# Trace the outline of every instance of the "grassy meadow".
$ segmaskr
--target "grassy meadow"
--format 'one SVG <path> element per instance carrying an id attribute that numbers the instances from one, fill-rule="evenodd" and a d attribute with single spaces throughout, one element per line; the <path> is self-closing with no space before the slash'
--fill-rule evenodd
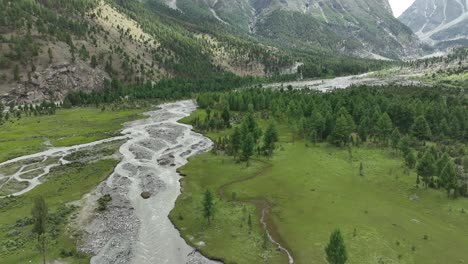
<path id="1" fill-rule="evenodd" d="M 272 245 L 263 248 L 261 237 L 265 235 L 259 224 L 260 212 L 251 201 L 267 200 L 271 206 L 267 221 L 271 234 L 292 252 L 296 263 L 326 263 L 324 248 L 332 231 L 337 228 L 342 230 L 347 248 L 350 263 L 467 263 L 468 251 L 462 250 L 468 243 L 468 200 L 462 198 L 454 200 L 447 198 L 444 191 L 415 187 L 416 174 L 412 171 L 405 172 L 403 161 L 393 150 L 368 147 L 353 148 L 350 156 L 348 149 L 341 149 L 324 144 L 313 146 L 304 141 L 292 141 L 285 127 L 279 126 L 280 140 L 276 152 L 272 158 L 255 157 L 247 168 L 246 163 L 236 163 L 232 157 L 207 153 L 194 157 L 181 171 L 185 176 L 183 180 L 183 193 L 179 198 L 171 217 L 183 236 L 206 255 L 223 259 L 228 263 L 287 263 L 285 254 L 270 250 Z M 217 198 L 215 220 L 211 227 L 203 219 L 201 203 L 204 192 L 208 189 L 215 193 Z M 249 213 L 253 218 L 253 232 L 247 230 Z M 359 167 L 362 161 L 365 176 L 360 175 Z M 210 138 L 217 139 L 218 133 L 209 133 Z M 182 121 L 189 122 L 190 118 Z"/>
<path id="2" fill-rule="evenodd" d="M 99 108 L 84 108 L 61 109 L 57 111 L 55 115 L 47 116 L 40 116 L 22 117 L 19 119 L 13 119 L 0 126 L 0 162 L 24 155 L 38 152 L 45 149 L 50 146 L 67 146 L 87 143 L 117 135 L 125 122 L 141 118 L 142 109 L 134 110 L 101 111 Z"/>
<path id="3" fill-rule="evenodd" d="M 47 261 L 53 261 L 59 259 L 67 263 L 89 263 L 89 257 L 76 252 L 77 235 L 69 221 L 77 215 L 78 209 L 70 204 L 81 199 L 86 194 L 93 190 L 96 186 L 111 174 L 118 161 L 109 157 L 116 152 L 123 141 L 112 144 L 106 144 L 102 146 L 97 146 L 86 153 L 82 151 L 70 156 L 71 160 L 86 155 L 102 155 L 103 159 L 97 158 L 92 162 L 76 162 L 51 169 L 51 173 L 44 177 L 45 182 L 26 194 L 16 197 L 0 199 L 0 263 L 5 264 L 30 263 L 39 263 L 41 259 L 37 246 L 37 240 L 32 232 L 31 211 L 34 197 L 43 196 L 47 204 L 50 217 L 48 238 Z M 133 110 L 102 111 L 96 108 L 75 108 L 60 110 L 54 116 L 23 117 L 0 126 L 0 162 L 16 157 L 37 152 L 52 146 L 65 146 L 86 143 L 110 137 L 118 134 L 124 123 L 142 117 L 143 109 Z M 10 168 L 14 170 L 19 168 Z"/>

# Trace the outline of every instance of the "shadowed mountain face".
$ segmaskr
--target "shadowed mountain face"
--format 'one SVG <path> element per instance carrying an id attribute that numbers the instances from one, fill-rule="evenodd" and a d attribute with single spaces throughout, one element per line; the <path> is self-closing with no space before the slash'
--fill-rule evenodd
<path id="1" fill-rule="evenodd" d="M 413 30 L 419 36 L 421 40 L 437 47 L 443 48 L 460 45 L 468 45 L 468 0 L 417 0 L 399 19 Z"/>
<path id="2" fill-rule="evenodd" d="M 226 25 L 237 28 L 254 36 L 269 39 L 290 48 L 317 48 L 342 52 L 348 54 L 364 57 L 382 57 L 394 58 L 407 56 L 417 52 L 419 42 L 410 29 L 393 17 L 391 9 L 387 0 L 236 0 L 150 0 L 162 2 L 185 13 L 202 13 L 207 17 L 211 17 Z"/>

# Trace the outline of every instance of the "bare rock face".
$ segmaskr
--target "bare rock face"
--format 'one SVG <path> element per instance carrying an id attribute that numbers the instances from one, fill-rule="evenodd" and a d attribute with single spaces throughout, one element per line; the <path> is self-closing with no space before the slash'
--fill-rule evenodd
<path id="1" fill-rule="evenodd" d="M 68 64 L 70 63 L 54 65 L 40 72 L 35 72 L 31 75 L 31 79 L 19 85 L 9 93 L 3 96 L 5 101 L 14 101 L 18 103 L 36 103 L 44 101 L 42 100 L 62 101 L 67 93 L 71 91 L 76 91 L 80 90 L 86 92 L 102 89 L 105 79 L 109 78 L 108 74 L 100 69 L 94 68 L 83 62 L 79 62 L 72 64 Z"/>

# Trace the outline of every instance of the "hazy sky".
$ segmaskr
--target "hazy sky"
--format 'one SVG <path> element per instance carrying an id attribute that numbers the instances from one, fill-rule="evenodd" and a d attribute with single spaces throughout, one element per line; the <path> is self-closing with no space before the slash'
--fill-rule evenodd
<path id="1" fill-rule="evenodd" d="M 389 0 L 390 4 L 392 7 L 395 17 L 397 17 L 401 15 L 408 7 L 410 7 L 414 0 Z"/>

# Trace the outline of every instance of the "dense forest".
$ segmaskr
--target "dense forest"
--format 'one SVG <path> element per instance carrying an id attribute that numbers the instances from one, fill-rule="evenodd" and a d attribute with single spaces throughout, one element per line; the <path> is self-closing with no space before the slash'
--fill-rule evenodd
<path id="1" fill-rule="evenodd" d="M 468 157 L 466 155 L 466 144 L 468 140 L 468 101 L 463 89 L 450 89 L 392 86 L 379 88 L 362 86 L 325 93 L 307 90 L 302 91 L 280 90 L 247 89 L 240 91 L 224 93 L 205 93 L 198 96 L 197 100 L 200 106 L 210 112 L 204 120 L 195 119 L 193 125 L 198 129 L 204 131 L 225 129 L 229 124 L 227 118 L 241 124 L 231 135 L 216 141 L 216 148 L 222 150 L 246 160 L 253 154 L 252 149 L 257 150 L 259 154 L 271 154 L 272 150 L 268 142 L 273 142 L 277 137 L 274 127 L 270 126 L 266 131 L 262 142 L 255 119 L 264 119 L 287 125 L 293 132 L 293 140 L 305 139 L 314 144 L 320 142 L 327 142 L 338 147 L 390 147 L 403 157 L 408 170 L 416 169 L 418 176 L 414 183 L 426 187 L 446 189 L 449 196 L 468 195 L 467 188 Z M 248 154 L 242 152 L 244 144 L 240 142 L 251 142 L 251 147 L 244 146 Z"/>

